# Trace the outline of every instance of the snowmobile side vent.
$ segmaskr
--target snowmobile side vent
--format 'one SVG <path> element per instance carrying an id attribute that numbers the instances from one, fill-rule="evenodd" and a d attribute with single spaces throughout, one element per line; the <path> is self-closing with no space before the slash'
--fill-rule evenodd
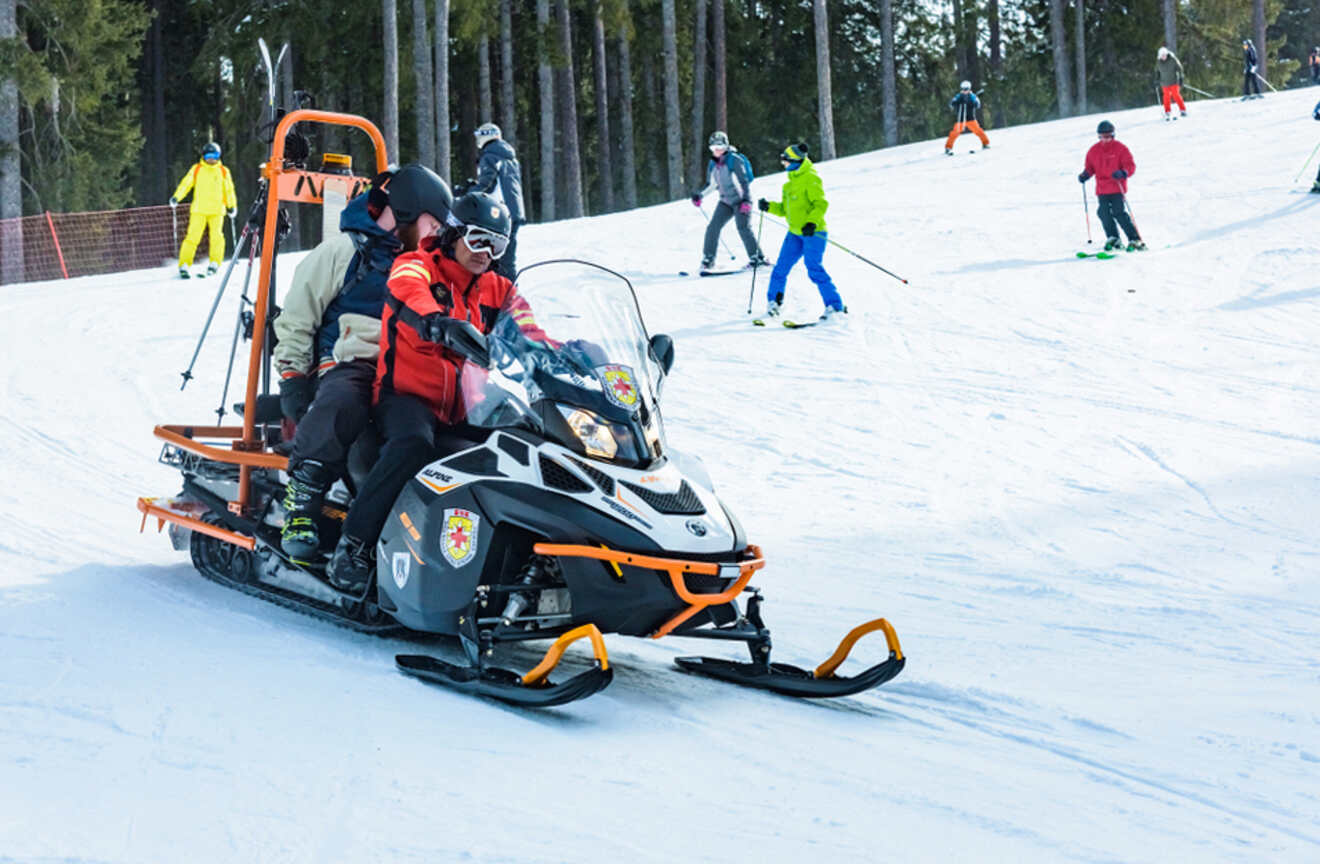
<path id="1" fill-rule="evenodd" d="M 447 467 L 475 476 L 501 477 L 506 476 L 498 470 L 498 457 L 496 453 L 483 447 L 460 454 L 442 463 Z"/>
<path id="2" fill-rule="evenodd" d="M 573 493 L 591 492 L 591 486 L 557 462 L 543 455 L 538 456 L 542 479 L 545 485 L 550 488 Z"/>
<path id="3" fill-rule="evenodd" d="M 601 471 L 579 460 L 570 457 L 570 461 L 580 470 L 592 479 L 603 492 L 608 496 L 613 496 L 615 492 L 615 486 L 613 478 Z"/>
<path id="4" fill-rule="evenodd" d="M 529 449 L 528 445 L 513 438 L 507 435 L 500 435 L 498 442 L 499 448 L 520 463 L 525 466 L 529 465 Z"/>
<path id="5" fill-rule="evenodd" d="M 619 481 L 623 486 L 635 494 L 658 512 L 666 514 L 691 515 L 702 515 L 706 513 L 706 509 L 692 488 L 683 480 L 677 493 L 659 493 L 640 485 L 633 484 L 626 481 Z"/>

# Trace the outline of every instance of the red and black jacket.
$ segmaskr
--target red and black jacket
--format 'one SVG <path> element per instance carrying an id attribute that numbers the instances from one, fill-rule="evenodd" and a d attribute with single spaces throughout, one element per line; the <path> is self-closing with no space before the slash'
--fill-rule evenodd
<path id="1" fill-rule="evenodd" d="M 421 338 L 422 318 L 437 313 L 469 321 L 486 335 L 490 332 L 502 308 L 521 304 L 523 313 L 513 312 L 524 332 L 532 339 L 547 341 L 525 303 L 517 294 L 511 281 L 491 270 L 475 276 L 442 251 L 437 239 L 426 239 L 418 250 L 396 257 L 387 283 L 375 388 L 376 400 L 389 393 L 410 394 L 424 399 L 442 422 L 453 423 L 462 419 L 456 388 L 463 358 L 438 344 Z"/>

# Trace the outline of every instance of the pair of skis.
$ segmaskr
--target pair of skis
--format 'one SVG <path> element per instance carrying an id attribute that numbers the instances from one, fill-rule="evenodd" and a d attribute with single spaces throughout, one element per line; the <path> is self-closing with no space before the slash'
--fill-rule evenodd
<path id="1" fill-rule="evenodd" d="M 803 322 L 797 322 L 789 319 L 785 319 L 780 322 L 783 327 L 790 329 L 802 329 L 816 326 L 821 321 Z M 752 320 L 754 326 L 762 327 L 767 326 L 767 320 L 760 318 Z"/>

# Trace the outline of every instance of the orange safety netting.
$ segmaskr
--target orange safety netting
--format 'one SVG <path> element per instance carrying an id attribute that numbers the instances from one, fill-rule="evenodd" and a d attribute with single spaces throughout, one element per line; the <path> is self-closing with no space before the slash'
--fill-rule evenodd
<path id="1" fill-rule="evenodd" d="M 33 216 L 0 220 L 0 284 L 67 278 L 158 267 L 175 260 L 188 223 L 190 207 L 185 203 L 176 208 L 177 229 L 169 206 L 156 206 L 107 211 L 71 213 L 45 213 Z M 198 260 L 203 260 L 208 241 L 204 234 Z"/>

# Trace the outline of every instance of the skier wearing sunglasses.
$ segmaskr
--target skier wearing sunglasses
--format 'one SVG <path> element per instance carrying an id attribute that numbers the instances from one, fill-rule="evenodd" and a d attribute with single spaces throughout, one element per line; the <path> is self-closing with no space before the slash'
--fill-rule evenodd
<path id="1" fill-rule="evenodd" d="M 510 280 L 494 271 L 495 264 L 508 248 L 512 221 L 507 207 L 490 194 L 471 191 L 454 202 L 450 223 L 436 236 L 425 239 L 416 251 L 400 255 L 392 265 L 381 323 L 380 352 L 377 360 L 373 417 L 384 442 L 379 457 L 350 508 L 326 575 L 341 590 L 362 592 L 373 569 L 376 542 L 393 502 L 412 476 L 427 463 L 466 444 L 461 429 L 454 426 L 464 414 L 458 402 L 459 376 L 464 359 L 480 351 L 467 324 L 487 335 L 501 309 L 511 309 L 527 338 L 552 345 Z"/>

